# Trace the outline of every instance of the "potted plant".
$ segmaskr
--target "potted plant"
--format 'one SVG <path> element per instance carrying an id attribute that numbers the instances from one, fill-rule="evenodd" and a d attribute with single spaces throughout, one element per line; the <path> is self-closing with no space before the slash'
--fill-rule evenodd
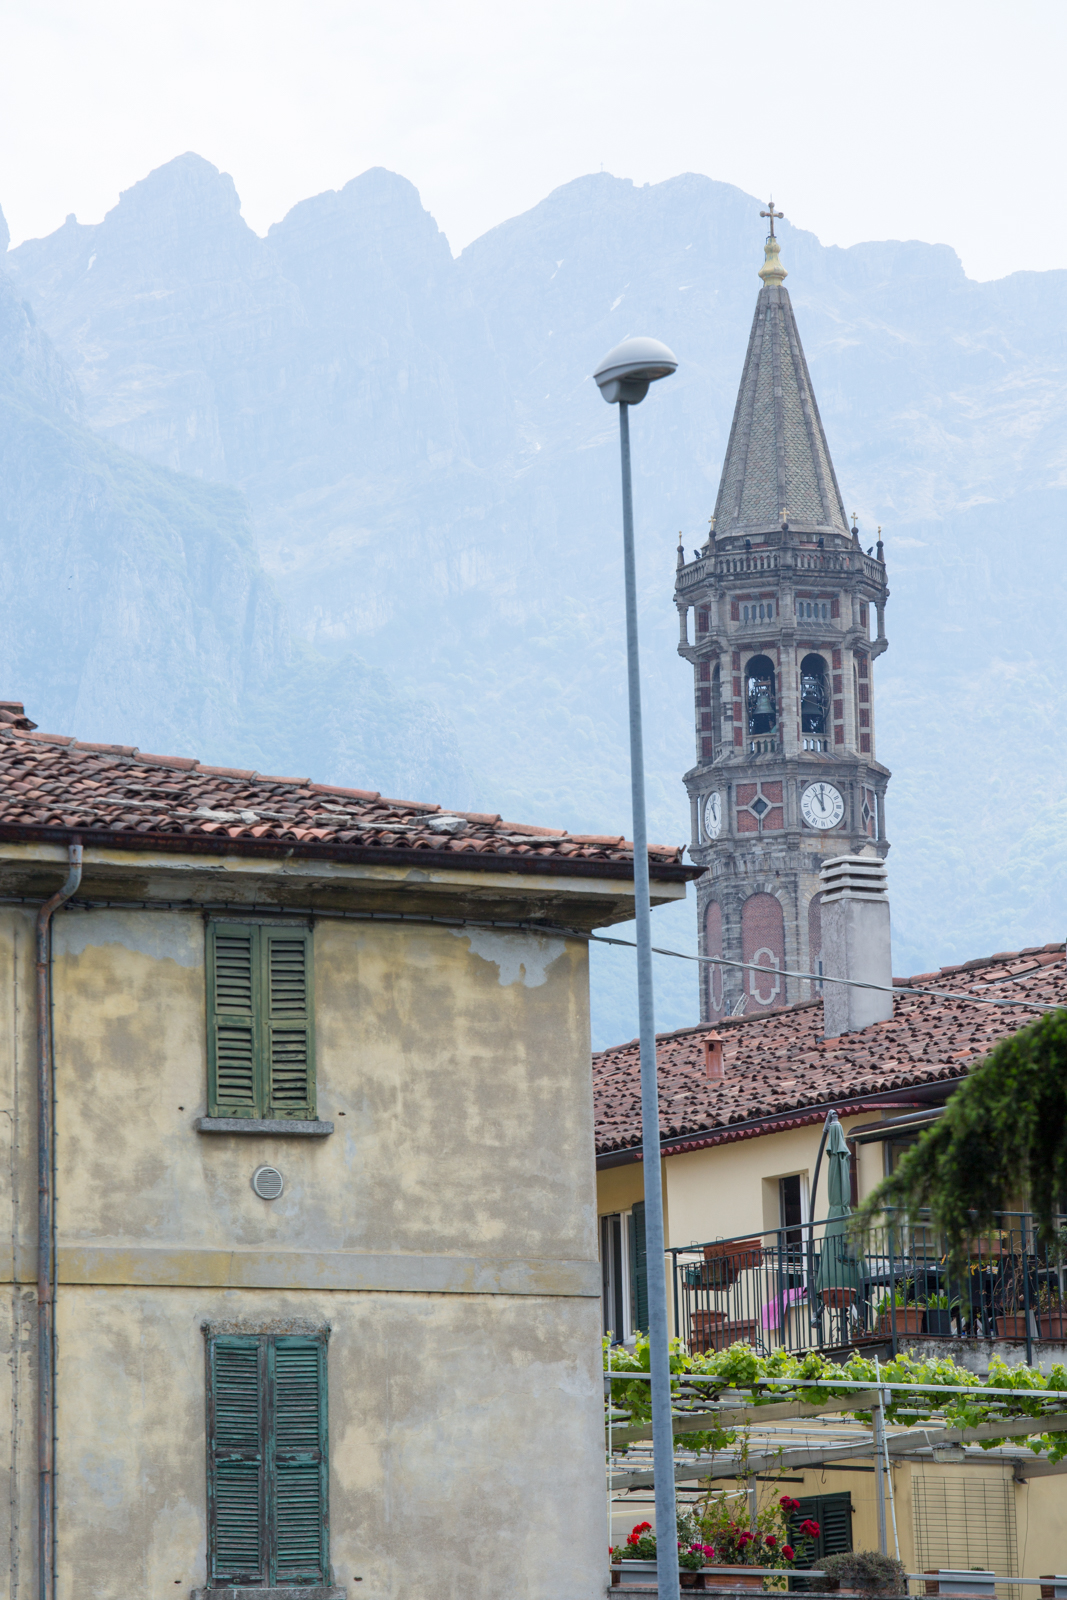
<path id="1" fill-rule="evenodd" d="M 1058 1292 L 1058 1285 L 1041 1284 L 1038 1293 L 1037 1318 L 1039 1336 L 1048 1339 L 1063 1340 L 1067 1335 L 1067 1312 Z"/>
<path id="2" fill-rule="evenodd" d="M 903 1562 L 877 1551 L 855 1551 L 831 1554 L 821 1558 L 819 1563 L 825 1574 L 825 1587 L 827 1591 L 849 1590 L 862 1595 L 886 1596 L 907 1594 L 906 1568 Z"/>
<path id="3" fill-rule="evenodd" d="M 892 1333 L 894 1326 L 898 1335 L 916 1335 L 922 1332 L 923 1311 L 921 1307 L 908 1301 L 908 1294 L 911 1287 L 910 1280 L 894 1288 L 892 1296 L 886 1292 L 876 1306 L 878 1333 Z"/>
<path id="4" fill-rule="evenodd" d="M 705 1280 L 711 1288 L 725 1288 L 732 1284 L 740 1272 L 753 1269 L 761 1265 L 763 1254 L 762 1241 L 758 1236 L 746 1239 L 718 1240 L 704 1246 Z"/>
<path id="5" fill-rule="evenodd" d="M 751 1517 L 739 1508 L 736 1494 L 721 1491 L 714 1495 L 709 1492 L 696 1518 L 702 1538 L 715 1549 L 715 1566 L 705 1570 L 705 1577 L 718 1586 L 763 1589 L 764 1574 L 760 1572 L 745 1573 L 744 1568 L 793 1569 L 797 1562 L 806 1562 L 815 1548 L 814 1542 L 819 1536 L 819 1524 L 806 1518 L 793 1533 L 790 1521 L 800 1509 L 800 1502 L 785 1494 L 758 1509 L 753 1527 Z"/>
<path id="6" fill-rule="evenodd" d="M 791 1543 L 790 1519 L 799 1509 L 799 1502 L 786 1495 L 759 1510 L 753 1530 L 746 1515 L 737 1509 L 737 1496 L 724 1492 L 708 1496 L 697 1514 L 679 1509 L 677 1523 L 680 1578 L 681 1588 L 704 1589 L 708 1580 L 733 1588 L 763 1589 L 764 1573 L 758 1569 L 788 1570 L 810 1557 L 820 1526 L 809 1518 L 802 1522 Z M 615 1546 L 610 1552 L 612 1586 L 617 1586 L 623 1578 L 656 1580 L 656 1537 L 647 1521 L 634 1526 L 624 1545 Z"/>
<path id="7" fill-rule="evenodd" d="M 947 1293 L 939 1293 L 927 1297 L 925 1302 L 924 1331 L 927 1335 L 942 1337 L 952 1336 L 952 1314 Z"/>
<path id="8" fill-rule="evenodd" d="M 616 1546 L 610 1550 L 611 1576 L 612 1585 L 618 1585 L 623 1574 L 632 1578 L 646 1576 L 655 1582 L 656 1566 L 656 1539 L 649 1522 L 645 1521 L 634 1526 L 624 1545 Z"/>
<path id="9" fill-rule="evenodd" d="M 634 1526 L 624 1545 L 615 1547 L 609 1552 L 612 1585 L 617 1586 L 624 1575 L 630 1579 L 645 1577 L 654 1582 L 657 1574 L 656 1537 L 647 1521 Z M 678 1556 L 681 1588 L 704 1588 L 703 1573 L 715 1555 L 714 1548 L 702 1542 L 694 1517 L 686 1511 L 678 1511 Z"/>
<path id="10" fill-rule="evenodd" d="M 1017 1303 L 1013 1303 L 1002 1311 L 995 1311 L 995 1337 L 1020 1340 L 1026 1340 L 1029 1324 L 1029 1315 L 1023 1306 Z"/>

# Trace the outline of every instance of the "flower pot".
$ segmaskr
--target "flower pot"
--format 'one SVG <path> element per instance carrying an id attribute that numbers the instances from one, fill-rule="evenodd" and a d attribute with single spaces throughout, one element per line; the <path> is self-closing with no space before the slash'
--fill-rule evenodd
<path id="1" fill-rule="evenodd" d="M 927 1335 L 939 1337 L 948 1337 L 952 1335 L 952 1310 L 940 1308 L 927 1308 L 924 1314 L 924 1331 Z"/>
<path id="2" fill-rule="evenodd" d="M 995 1600 L 994 1573 L 987 1571 L 941 1569 L 938 1574 L 940 1595 L 966 1595 L 985 1598 L 983 1600 Z"/>
<path id="3" fill-rule="evenodd" d="M 996 1314 L 996 1333 L 995 1337 L 1022 1340 L 1026 1340 L 1029 1320 L 1026 1312 L 1005 1312 Z"/>
<path id="4" fill-rule="evenodd" d="M 1039 1313 L 1037 1317 L 1038 1333 L 1040 1338 L 1062 1341 L 1067 1339 L 1067 1309 L 1057 1309 L 1053 1311 Z"/>
<path id="5" fill-rule="evenodd" d="M 705 1587 L 721 1587 L 733 1589 L 741 1588 L 762 1590 L 764 1581 L 763 1574 L 757 1571 L 747 1573 L 736 1568 L 726 1568 L 708 1567 L 703 1569 L 705 1580 Z"/>
<path id="6" fill-rule="evenodd" d="M 705 1274 L 709 1287 L 722 1288 L 730 1286 L 740 1272 L 754 1269 L 761 1265 L 763 1254 L 762 1240 L 758 1237 L 729 1241 L 718 1241 L 704 1246 Z"/>
<path id="7" fill-rule="evenodd" d="M 752 1343 L 755 1335 L 756 1323 L 754 1318 L 730 1320 L 725 1312 L 698 1309 L 690 1314 L 690 1349 L 695 1353 L 704 1353 L 711 1349 L 727 1349 L 733 1342 Z"/>
<path id="8" fill-rule="evenodd" d="M 633 1560 L 625 1560 L 611 1565 L 611 1586 L 618 1586 L 624 1577 L 631 1582 L 656 1583 L 657 1564 L 654 1559 L 645 1561 Z"/>
<path id="9" fill-rule="evenodd" d="M 913 1305 L 905 1307 L 896 1307 L 895 1312 L 888 1312 L 879 1317 L 877 1331 L 882 1334 L 892 1334 L 895 1322 L 897 1336 L 916 1335 L 922 1333 L 923 1311 Z"/>

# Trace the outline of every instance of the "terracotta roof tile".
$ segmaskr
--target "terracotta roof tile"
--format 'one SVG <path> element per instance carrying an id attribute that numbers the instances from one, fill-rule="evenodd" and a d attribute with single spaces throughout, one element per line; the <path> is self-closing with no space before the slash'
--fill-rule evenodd
<path id="1" fill-rule="evenodd" d="M 850 1103 L 856 1111 L 878 1095 L 909 1089 L 927 1093 L 960 1078 L 1000 1040 L 1035 1019 L 1036 1012 L 980 1004 L 979 996 L 1011 997 L 1067 1006 L 1067 964 L 1063 942 L 1024 952 L 1008 952 L 894 982 L 901 987 L 936 987 L 964 998 L 942 999 L 930 995 L 894 994 L 894 1018 L 831 1040 L 822 1038 L 823 1012 L 820 1001 L 661 1035 L 657 1038 L 661 1139 L 692 1147 L 759 1135 L 774 1126 L 797 1126 L 813 1108 Z M 641 1147 L 639 1042 L 633 1041 L 593 1055 L 597 1153 L 601 1156 Z M 717 1032 L 723 1040 L 724 1078 L 712 1081 L 705 1073 L 704 1039 Z"/>
<path id="2" fill-rule="evenodd" d="M 419 854 L 420 858 L 463 858 L 466 865 L 514 867 L 521 870 L 632 876 L 633 846 L 619 835 L 575 836 L 530 824 L 502 822 L 499 815 L 443 811 L 438 804 L 389 798 L 370 791 L 224 767 L 202 766 L 193 758 L 142 753 L 135 747 L 78 742 L 71 737 L 38 732 L 16 702 L 0 702 L 11 711 L 11 720 L 0 719 L 0 839 L 64 839 L 76 832 L 89 845 L 120 837 L 125 847 L 187 849 L 196 842 L 259 854 L 300 844 L 301 851 L 344 858 Z M 683 863 L 681 847 L 650 846 L 652 875 L 680 882 L 700 875 L 698 869 Z"/>

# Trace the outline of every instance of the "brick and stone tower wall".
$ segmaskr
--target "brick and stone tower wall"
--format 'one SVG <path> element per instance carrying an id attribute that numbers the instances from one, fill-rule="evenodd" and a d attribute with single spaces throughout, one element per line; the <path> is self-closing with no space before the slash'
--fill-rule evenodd
<path id="1" fill-rule="evenodd" d="M 697 558 L 687 563 L 680 548 L 675 597 L 680 619 L 679 652 L 693 667 L 697 762 L 685 776 L 692 814 L 692 858 L 707 870 L 697 884 L 700 951 L 766 967 L 766 973 L 701 967 L 701 1018 L 708 1023 L 729 1014 L 776 1008 L 812 997 L 813 984 L 784 977 L 784 971 L 820 972 L 819 870 L 826 859 L 869 847 L 886 856 L 885 795 L 890 773 L 875 760 L 874 663 L 886 648 L 884 609 L 888 594 L 880 537 L 876 555 L 865 554 L 847 521 L 784 278 L 772 219 L 758 299 L 709 539 Z"/>

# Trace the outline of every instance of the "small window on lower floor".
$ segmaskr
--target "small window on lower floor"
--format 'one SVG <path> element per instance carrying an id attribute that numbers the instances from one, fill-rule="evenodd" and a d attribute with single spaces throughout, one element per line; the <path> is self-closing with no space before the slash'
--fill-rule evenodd
<path id="1" fill-rule="evenodd" d="M 209 1335 L 207 1351 L 208 1515 L 208 1582 L 211 1587 L 251 1586 L 268 1587 L 323 1585 L 329 1582 L 327 1393 L 326 1378 L 327 1331 L 307 1336 L 261 1334 Z"/>

